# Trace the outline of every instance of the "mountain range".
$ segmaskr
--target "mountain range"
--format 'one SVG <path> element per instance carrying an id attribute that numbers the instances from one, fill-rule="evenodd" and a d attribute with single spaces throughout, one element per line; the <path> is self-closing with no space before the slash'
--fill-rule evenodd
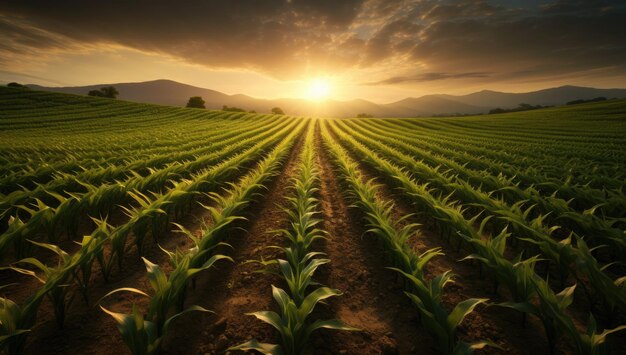
<path id="1" fill-rule="evenodd" d="M 155 80 L 135 83 L 122 83 L 69 87 L 47 87 L 35 85 L 27 85 L 33 89 L 85 95 L 91 90 L 98 89 L 104 86 L 114 86 L 119 92 L 119 99 L 131 101 L 177 106 L 185 106 L 190 96 L 202 96 L 208 109 L 221 109 L 224 105 L 237 107 L 262 113 L 269 113 L 272 107 L 281 107 L 287 114 L 323 117 L 353 117 L 360 113 L 365 113 L 378 117 L 409 117 L 451 114 L 470 114 L 485 113 L 494 108 L 513 108 L 522 103 L 546 106 L 558 106 L 577 99 L 590 99 L 602 96 L 608 98 L 626 98 L 626 89 L 602 89 L 573 86 L 564 86 L 524 93 L 509 93 L 486 90 L 466 95 L 451 95 L 439 94 L 408 98 L 387 104 L 379 104 L 360 99 L 346 101 L 328 100 L 318 102 L 302 99 L 261 99 L 241 94 L 229 95 L 218 91 L 193 86 L 169 80 Z"/>

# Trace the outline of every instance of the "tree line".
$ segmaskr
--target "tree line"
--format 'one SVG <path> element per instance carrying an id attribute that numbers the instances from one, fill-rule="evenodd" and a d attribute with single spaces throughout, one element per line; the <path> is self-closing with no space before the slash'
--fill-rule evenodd
<path id="1" fill-rule="evenodd" d="M 202 97 L 198 96 L 190 97 L 186 106 L 186 107 L 191 108 L 195 108 L 206 109 L 205 102 Z M 222 111 L 237 112 L 244 112 L 257 113 L 253 110 L 247 111 L 245 109 L 233 106 L 223 105 Z M 279 107 L 274 107 L 271 109 L 271 113 L 277 115 L 285 115 L 284 111 Z"/>

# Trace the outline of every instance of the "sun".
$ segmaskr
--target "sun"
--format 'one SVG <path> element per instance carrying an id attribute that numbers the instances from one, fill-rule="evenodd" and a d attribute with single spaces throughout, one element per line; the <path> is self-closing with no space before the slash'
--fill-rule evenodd
<path id="1" fill-rule="evenodd" d="M 326 99 L 329 95 L 331 90 L 331 86 L 329 82 L 323 79 L 315 79 L 310 81 L 308 85 L 308 90 L 307 95 L 309 99 L 316 100 L 321 100 Z"/>

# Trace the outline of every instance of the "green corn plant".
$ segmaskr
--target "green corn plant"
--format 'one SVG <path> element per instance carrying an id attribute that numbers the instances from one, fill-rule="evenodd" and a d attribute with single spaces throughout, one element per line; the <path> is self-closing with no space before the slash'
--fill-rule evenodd
<path id="1" fill-rule="evenodd" d="M 137 191 L 129 193 L 133 198 L 137 202 L 138 206 L 133 208 L 122 206 L 122 208 L 129 218 L 128 222 L 112 232 L 110 237 L 112 250 L 107 263 L 107 275 L 111 271 L 113 263 L 117 260 L 118 266 L 121 271 L 122 264 L 126 249 L 127 238 L 132 233 L 135 239 L 135 245 L 137 246 L 138 254 L 141 255 L 143 243 L 143 238 L 153 224 L 153 220 L 163 215 L 168 215 L 163 209 L 165 205 L 169 204 L 169 200 L 164 199 L 162 195 L 153 199 Z"/>
<path id="2" fill-rule="evenodd" d="M 80 212 L 81 206 L 79 202 L 79 197 L 74 194 L 68 193 L 69 197 L 66 197 L 58 193 L 48 191 L 47 193 L 55 198 L 60 203 L 54 210 L 54 214 L 51 221 L 52 227 L 52 233 L 55 233 L 57 226 L 62 226 L 66 233 L 68 239 L 77 239 L 77 234 L 79 218 L 81 214 Z"/>
<path id="3" fill-rule="evenodd" d="M 74 257 L 55 245 L 30 241 L 33 245 L 47 249 L 55 253 L 60 259 L 55 267 L 47 266 L 35 258 L 25 258 L 8 267 L 2 269 L 9 269 L 22 274 L 33 277 L 43 284 L 47 290 L 45 293 L 49 298 L 53 305 L 55 318 L 59 327 L 62 327 L 64 322 L 66 310 L 74 297 L 68 297 L 69 287 L 73 279 L 73 275 L 71 271 L 71 265 L 76 263 L 78 256 Z M 39 270 L 41 274 L 27 268 L 14 266 L 24 264 Z"/>
<path id="4" fill-rule="evenodd" d="M 106 233 L 100 233 L 96 231 L 91 237 L 83 240 L 80 251 L 71 256 L 56 246 L 44 243 L 30 242 L 35 245 L 52 251 L 59 256 L 59 261 L 56 267 L 52 267 L 45 265 L 35 258 L 27 258 L 20 261 L 11 266 L 3 268 L 12 270 L 35 278 L 43 284 L 33 295 L 26 299 L 22 305 L 18 307 L 13 304 L 11 306 L 12 311 L 6 315 L 12 318 L 11 323 L 15 324 L 17 329 L 31 329 L 35 324 L 38 309 L 42 302 L 47 296 L 52 302 L 58 326 L 63 326 L 66 308 L 73 298 L 67 297 L 72 281 L 88 283 L 90 272 L 79 278 L 77 275 L 84 271 L 81 266 L 93 262 L 94 255 L 91 253 L 96 253 L 106 240 Z M 5 339 L 6 351 L 11 354 L 20 354 L 23 350 L 26 339 L 27 332 L 22 332 L 18 335 Z M 15 266 L 22 263 L 39 270 L 41 274 L 27 268 Z M 103 220 L 100 226 L 101 231 L 106 231 L 107 225 Z M 6 325 L 10 323 L 7 319 Z"/>
<path id="5" fill-rule="evenodd" d="M 33 203 L 32 208 L 25 205 L 21 205 L 17 207 L 20 209 L 26 211 L 30 214 L 29 222 L 26 224 L 37 224 L 42 226 L 44 231 L 48 232 L 49 242 L 57 242 L 57 236 L 54 232 L 54 224 L 53 226 L 54 218 L 54 208 L 47 205 L 40 199 L 35 199 L 35 203 Z"/>
<path id="6" fill-rule="evenodd" d="M 551 352 L 555 352 L 556 342 L 561 336 L 568 335 L 574 342 L 577 354 L 587 354 L 599 351 L 606 338 L 613 331 L 609 331 L 603 336 L 595 333 L 595 319 L 587 326 L 594 329 L 586 334 L 580 334 L 565 311 L 572 301 L 575 286 L 569 287 L 558 294 L 554 294 L 547 283 L 534 272 L 534 265 L 540 260 L 537 256 L 522 260 L 521 254 L 511 262 L 503 257 L 506 244 L 506 240 L 509 235 L 504 229 L 501 234 L 493 238 L 485 240 L 478 240 L 464 236 L 473 246 L 477 253 L 464 258 L 468 260 L 477 260 L 493 271 L 496 279 L 506 285 L 511 294 L 514 301 L 498 304 L 502 306 L 512 308 L 522 312 L 525 321 L 527 313 L 537 317 L 542 321 Z M 584 268 L 585 260 L 582 255 L 578 261 Z M 533 296 L 537 296 L 538 304 L 532 302 Z M 581 247 L 585 246 L 582 240 L 578 243 Z M 608 287 L 607 293 L 614 288 Z M 623 329 L 619 326 L 615 331 Z"/>
<path id="7" fill-rule="evenodd" d="M 284 237 L 291 245 L 291 252 L 297 255 L 297 258 L 303 258 L 304 256 L 310 248 L 313 242 L 319 239 L 326 239 L 324 232 L 314 227 L 322 221 L 320 219 L 314 218 L 315 212 L 309 212 L 299 213 L 292 210 L 286 210 L 290 216 L 291 223 L 291 230 L 284 229 L 276 231 Z"/>
<path id="8" fill-rule="evenodd" d="M 272 326 L 280 333 L 282 341 L 280 345 L 259 343 L 256 339 L 230 348 L 227 350 L 255 350 L 265 354 L 280 355 L 290 355 L 301 354 L 311 334 L 321 328 L 350 331 L 359 331 L 359 329 L 348 326 L 336 319 L 328 320 L 319 320 L 312 322 L 308 321 L 308 317 L 315 307 L 317 303 L 331 297 L 341 295 L 339 291 L 325 287 L 321 287 L 309 293 L 299 307 L 285 291 L 272 285 L 272 294 L 281 312 L 261 311 L 248 314 Z"/>
<path id="9" fill-rule="evenodd" d="M 52 193 L 47 193 L 59 201 L 60 205 L 55 208 L 47 205 L 41 199 L 35 199 L 35 203 L 30 207 L 23 205 L 18 205 L 15 209 L 27 211 L 30 217 L 25 223 L 17 215 L 9 217 L 8 223 L 9 227 L 2 235 L 0 239 L 0 256 L 10 243 L 14 244 L 17 256 L 21 258 L 30 253 L 28 239 L 33 237 L 39 232 L 45 232 L 49 242 L 54 243 L 58 242 L 57 226 L 62 223 L 61 217 L 67 218 L 68 214 L 75 214 L 74 203 L 74 198 L 66 198 L 58 194 Z"/>
<path id="10" fill-rule="evenodd" d="M 164 195 L 153 194 L 152 198 L 148 197 L 137 190 L 133 191 L 129 191 L 128 193 L 138 204 L 138 208 L 132 209 L 122 206 L 122 208 L 133 222 L 132 230 L 139 256 L 142 255 L 144 237 L 148 232 L 152 226 L 154 226 L 159 217 L 167 216 L 167 212 L 164 210 L 165 206 L 171 203 Z"/>
<path id="11" fill-rule="evenodd" d="M 594 296 L 603 301 L 603 309 L 608 319 L 613 319 L 617 310 L 626 311 L 626 286 L 623 282 L 626 278 L 626 276 L 613 281 L 604 270 L 615 263 L 610 263 L 601 267 L 592 255 L 593 250 L 602 247 L 589 248 L 584 239 L 575 235 L 577 247 L 576 252 L 576 268 L 587 275 L 587 279 L 594 289 Z M 579 281 L 586 293 L 590 292 L 580 278 Z"/>
<path id="12" fill-rule="evenodd" d="M 22 309 L 14 302 L 8 299 L 0 297 L 0 349 L 4 349 L 9 354 L 18 354 L 20 353 L 24 343 L 24 334 L 30 332 L 30 329 L 23 329 L 23 320 L 27 318 Z M 9 285 L 6 285 L 1 288 L 7 287 Z"/>
<path id="13" fill-rule="evenodd" d="M 8 227 L 2 235 L 0 239 L 0 257 L 4 257 L 9 247 L 13 246 L 14 251 L 17 258 L 22 258 L 26 253 L 25 249 L 28 247 L 24 244 L 25 236 L 25 224 L 18 215 L 8 217 Z"/>
<path id="14" fill-rule="evenodd" d="M 208 206 L 198 203 L 210 213 L 211 222 L 210 226 L 205 224 L 202 228 L 202 235 L 193 242 L 202 250 L 207 250 L 213 247 L 219 239 L 220 235 L 226 231 L 228 226 L 237 221 L 243 221 L 247 220 L 245 217 L 238 215 L 238 212 L 246 206 L 250 201 L 253 189 L 249 193 L 242 192 L 241 186 L 237 185 L 232 188 L 237 195 L 233 194 L 229 197 L 225 197 L 215 193 L 209 193 L 208 196 L 214 200 L 219 207 Z M 254 186 L 250 186 L 251 189 L 260 187 L 262 185 L 254 184 Z"/>
<path id="15" fill-rule="evenodd" d="M 452 354 L 456 355 L 471 354 L 476 350 L 481 349 L 487 346 L 498 347 L 496 344 L 488 341 L 482 341 L 471 344 L 458 340 L 456 333 L 458 327 L 465 318 L 468 315 L 480 304 L 486 303 L 487 299 L 479 299 L 473 298 L 462 301 L 457 304 L 450 313 L 443 307 L 441 300 L 444 288 L 449 283 L 453 283 L 453 276 L 451 272 L 447 271 L 437 276 L 430 281 L 425 281 L 413 275 L 396 268 L 390 268 L 398 272 L 410 281 L 412 291 L 404 292 L 417 307 L 420 313 L 420 320 L 425 327 L 433 336 L 436 340 L 440 351 L 444 354 Z"/>
<path id="16" fill-rule="evenodd" d="M 97 228 L 88 236 L 84 236 L 80 244 L 81 248 L 75 256 L 83 260 L 74 270 L 74 278 L 86 303 L 89 303 L 89 288 L 92 275 L 93 264 L 96 260 L 101 268 L 105 281 L 108 281 L 108 275 L 104 272 L 106 265 L 104 255 L 104 241 L 110 236 L 110 226 L 105 218 L 104 220 L 92 219 L 97 224 Z"/>
<path id="17" fill-rule="evenodd" d="M 8 229 L 2 235 L 0 239 L 0 254 L 5 253 L 8 246 L 13 244 L 17 257 L 21 258 L 31 253 L 30 249 L 31 245 L 26 241 L 36 230 L 35 225 L 46 231 L 50 242 L 56 242 L 56 235 L 54 232 L 54 208 L 47 205 L 38 198 L 31 207 L 23 205 L 17 206 L 17 210 L 25 210 L 31 217 L 24 223 L 17 212 L 15 216 L 10 216 L 8 222 Z"/>
<path id="18" fill-rule="evenodd" d="M 135 288 L 122 288 L 111 291 L 104 298 L 119 292 L 132 292 L 150 298 L 150 305 L 147 315 L 147 319 L 155 323 L 158 336 L 162 336 L 163 328 L 169 313 L 172 309 L 176 309 L 181 312 L 186 288 L 190 279 L 196 274 L 213 266 L 216 261 L 224 259 L 233 261 L 230 257 L 222 255 L 214 255 L 207 260 L 204 265 L 198 268 L 190 268 L 190 261 L 193 256 L 190 252 L 181 260 L 177 261 L 177 267 L 167 276 L 158 265 L 152 263 L 145 258 L 142 258 L 146 267 L 150 284 L 154 292 L 151 296 L 142 291 Z"/>
<path id="19" fill-rule="evenodd" d="M 316 285 L 317 283 L 313 281 L 313 276 L 316 270 L 322 265 L 330 263 L 330 259 L 325 259 L 313 258 L 317 253 L 309 253 L 302 258 L 295 266 L 283 259 L 277 259 L 279 269 L 288 286 L 292 298 L 296 305 L 300 306 L 305 298 L 307 288 L 312 285 Z"/>
<path id="20" fill-rule="evenodd" d="M 472 247 L 475 252 L 461 260 L 474 260 L 478 261 L 493 273 L 495 282 L 494 293 L 496 293 L 500 283 L 504 284 L 511 294 L 512 298 L 517 302 L 525 302 L 529 301 L 535 292 L 529 278 L 533 274 L 536 263 L 540 260 L 537 256 L 522 260 L 522 252 L 514 260 L 510 261 L 503 256 L 510 235 L 505 227 L 497 236 L 484 239 L 473 238 L 460 234 Z"/>
<path id="21" fill-rule="evenodd" d="M 605 243 L 611 246 L 612 254 L 620 260 L 626 260 L 626 240 L 624 237 L 623 228 L 616 228 L 616 224 L 624 222 L 624 219 L 610 218 L 600 218 L 595 215 L 595 210 L 604 205 L 604 202 L 580 213 L 577 213 L 569 211 L 560 215 L 560 217 L 573 223 L 578 229 L 578 231 L 582 232 L 586 235 L 591 236 L 595 239 L 600 239 L 600 243 Z"/>
<path id="22" fill-rule="evenodd" d="M 500 306 L 507 307 L 526 313 L 532 314 L 539 318 L 543 324 L 551 353 L 555 353 L 557 340 L 566 335 L 571 336 L 575 343 L 578 354 L 584 354 L 584 352 L 580 352 L 579 336 L 575 326 L 570 317 L 566 315 L 565 310 L 572 303 L 574 292 L 576 285 L 566 288 L 557 294 L 555 294 L 547 283 L 535 274 L 529 276 L 530 282 L 535 289 L 539 300 L 538 305 L 529 301 L 516 303 L 514 302 L 507 302 L 499 304 Z"/>
<path id="23" fill-rule="evenodd" d="M 578 354 L 600 355 L 609 354 L 609 351 L 605 345 L 609 335 L 626 329 L 626 325 L 622 325 L 609 330 L 605 330 L 598 334 L 597 323 L 592 314 L 590 318 L 587 324 L 587 328 L 585 334 L 578 334 L 577 348 Z"/>
<path id="24" fill-rule="evenodd" d="M 186 313 L 194 311 L 207 312 L 212 312 L 199 306 L 192 306 L 181 312 L 177 313 L 166 319 L 159 330 L 157 323 L 144 319 L 143 315 L 134 304 L 131 314 L 126 314 L 114 312 L 100 306 L 103 311 L 111 316 L 115 321 L 124 341 L 133 355 L 149 355 L 159 353 L 162 343 L 163 335 L 167 333 L 173 320 Z"/>

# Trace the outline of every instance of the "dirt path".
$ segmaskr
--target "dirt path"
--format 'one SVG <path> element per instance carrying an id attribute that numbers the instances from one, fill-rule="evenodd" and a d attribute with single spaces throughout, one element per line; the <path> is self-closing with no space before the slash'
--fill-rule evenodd
<path id="1" fill-rule="evenodd" d="M 217 313 L 213 315 L 192 316 L 175 324 L 177 328 L 174 340 L 166 342 L 165 352 L 173 354 L 222 354 L 227 348 L 255 338 L 263 342 L 279 343 L 278 334 L 272 327 L 246 314 L 254 311 L 275 310 L 271 293 L 271 285 L 279 285 L 281 279 L 273 275 L 253 272 L 259 269 L 258 264 L 244 263 L 249 260 L 273 259 L 279 256 L 277 251 L 265 247 L 284 243 L 282 238 L 272 231 L 287 227 L 287 216 L 281 206 L 286 204 L 285 198 L 289 196 L 290 179 L 295 173 L 304 141 L 305 132 L 303 132 L 291 152 L 279 176 L 275 177 L 255 203 L 250 206 L 247 223 L 240 224 L 247 231 L 236 231 L 225 241 L 232 245 L 233 249 L 226 250 L 225 254 L 233 257 L 234 263 L 223 263 L 218 268 L 208 271 L 207 276 L 199 279 L 196 289 L 189 294 L 187 304 L 198 304 Z"/>
<path id="2" fill-rule="evenodd" d="M 313 338 L 315 353 L 376 354 L 399 354 L 422 353 L 432 345 L 430 338 L 420 327 L 416 312 L 406 312 L 412 307 L 396 280 L 396 275 L 385 268 L 385 255 L 374 239 L 364 235 L 365 229 L 361 219 L 342 197 L 342 190 L 336 173 L 324 148 L 318 127 L 316 127 L 315 145 L 321 177 L 320 200 L 324 221 L 323 227 L 330 234 L 324 246 L 316 249 L 325 251 L 332 262 L 320 273 L 320 281 L 331 287 L 340 289 L 344 294 L 329 301 L 330 310 L 319 316 L 335 317 L 364 331 L 360 332 L 322 331 Z"/>

